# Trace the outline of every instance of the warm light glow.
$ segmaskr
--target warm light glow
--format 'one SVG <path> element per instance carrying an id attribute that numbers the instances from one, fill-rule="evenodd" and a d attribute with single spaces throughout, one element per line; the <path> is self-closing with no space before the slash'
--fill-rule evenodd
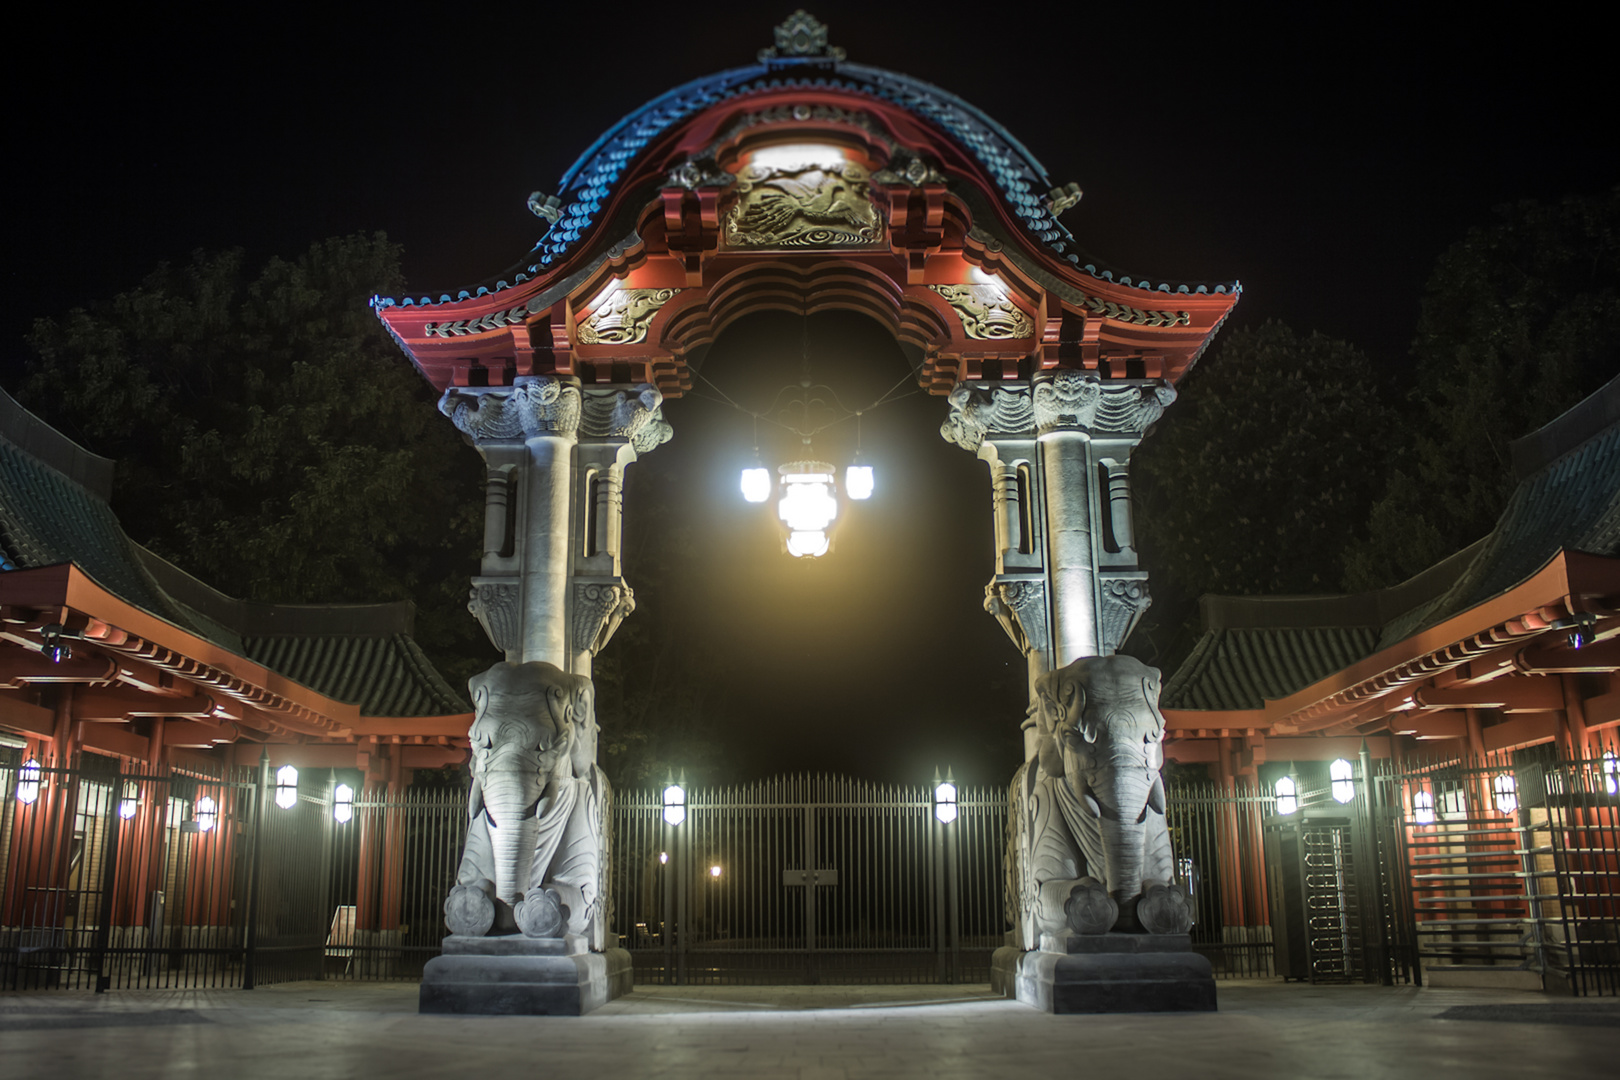
<path id="1" fill-rule="evenodd" d="M 758 148 L 749 155 L 748 164 L 787 171 L 796 171 L 812 167 L 827 167 L 844 163 L 847 159 L 842 149 L 836 145 L 815 143 L 788 143 Z"/>
<path id="2" fill-rule="evenodd" d="M 334 792 L 333 815 L 334 821 L 341 824 L 349 822 L 353 815 L 354 791 L 348 784 L 339 784 Z"/>
<path id="3" fill-rule="evenodd" d="M 957 803 L 957 789 L 954 783 L 947 780 L 937 784 L 934 790 L 934 810 L 936 818 L 942 823 L 949 823 L 956 819 L 958 810 Z"/>
<path id="4" fill-rule="evenodd" d="M 668 863 L 670 857 L 668 852 L 659 852 L 659 861 L 662 866 Z"/>
<path id="5" fill-rule="evenodd" d="M 1426 790 L 1419 790 L 1414 794 L 1412 802 L 1413 810 L 1413 818 L 1416 824 L 1432 824 L 1435 820 L 1434 797 L 1432 793 Z"/>
<path id="6" fill-rule="evenodd" d="M 203 796 L 197 799 L 194 818 L 199 832 L 208 832 L 216 825 L 218 813 L 216 801 L 211 796 Z"/>
<path id="7" fill-rule="evenodd" d="M 118 807 L 119 816 L 126 821 L 133 818 L 137 812 L 139 799 L 139 790 L 137 784 L 133 781 L 125 781 Z"/>
<path id="8" fill-rule="evenodd" d="M 663 796 L 663 816 L 665 821 L 672 825 L 679 825 L 684 821 L 686 814 L 686 791 L 678 784 L 671 784 L 664 789 Z"/>
<path id="9" fill-rule="evenodd" d="M 718 865 L 711 865 L 709 871 L 711 878 L 718 879 L 722 873 L 722 868 Z"/>
<path id="10" fill-rule="evenodd" d="M 296 805 L 298 795 L 297 791 L 298 775 L 298 769 L 290 764 L 282 767 L 276 772 L 275 801 L 277 806 L 283 809 L 290 809 Z"/>
<path id="11" fill-rule="evenodd" d="M 748 503 L 762 503 L 768 500 L 771 494 L 772 486 L 769 470 L 761 466 L 743 469 L 741 476 L 741 492 Z"/>
<path id="12" fill-rule="evenodd" d="M 790 532 L 787 542 L 787 551 L 795 557 L 819 557 L 830 551 L 830 539 L 825 532 L 810 532 L 797 531 Z"/>
<path id="13" fill-rule="evenodd" d="M 1606 794 L 1613 795 L 1620 794 L 1620 757 L 1613 751 L 1605 751 L 1602 756 L 1602 766 L 1604 790 Z"/>
<path id="14" fill-rule="evenodd" d="M 16 799 L 25 805 L 34 803 L 38 797 L 42 772 L 38 759 L 31 757 L 23 762 L 19 770 L 16 791 Z"/>
<path id="15" fill-rule="evenodd" d="M 875 483 L 873 467 L 868 465 L 851 465 L 846 468 L 845 479 L 845 492 L 851 500 L 865 500 L 870 498 L 874 491 Z"/>
<path id="16" fill-rule="evenodd" d="M 1275 781 L 1274 788 L 1275 810 L 1278 815 L 1290 815 L 1298 810 L 1298 802 L 1296 785 L 1292 777 L 1284 776 Z"/>
<path id="17" fill-rule="evenodd" d="M 1354 769 L 1349 761 L 1341 758 L 1333 761 L 1330 765 L 1331 791 L 1333 798 L 1341 804 L 1351 802 L 1355 796 Z"/>
<path id="18" fill-rule="evenodd" d="M 1495 777 L 1493 781 L 1494 800 L 1497 808 L 1502 814 L 1513 814 L 1519 806 L 1516 792 L 1516 781 L 1513 775 L 1503 773 Z"/>

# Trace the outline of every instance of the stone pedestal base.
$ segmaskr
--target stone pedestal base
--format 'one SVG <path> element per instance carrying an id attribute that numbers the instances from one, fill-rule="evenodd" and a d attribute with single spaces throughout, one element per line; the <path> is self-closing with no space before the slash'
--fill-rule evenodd
<path id="1" fill-rule="evenodd" d="M 1189 935 L 1111 934 L 1096 935 L 1043 935 L 1041 950 L 1025 952 L 1009 947 L 998 949 L 992 959 L 992 989 L 1034 1007 L 1057 1014 L 1180 1011 L 1216 1011 L 1216 989 L 1209 960 L 1191 951 Z"/>
<path id="2" fill-rule="evenodd" d="M 420 990 L 419 1013 L 580 1016 L 633 989 L 630 953 L 618 948 L 601 953 L 587 952 L 579 939 L 538 939 L 521 936 L 475 937 L 453 935 L 444 939 L 443 954 L 425 964 Z"/>

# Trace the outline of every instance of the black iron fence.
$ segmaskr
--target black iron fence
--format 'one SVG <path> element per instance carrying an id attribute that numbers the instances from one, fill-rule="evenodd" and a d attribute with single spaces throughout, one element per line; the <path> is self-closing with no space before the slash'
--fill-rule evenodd
<path id="1" fill-rule="evenodd" d="M 326 770 L 309 770 L 281 806 L 268 769 L 212 775 L 87 755 L 62 769 L 25 764 L 19 752 L 0 748 L 0 989 L 244 986 L 296 978 L 414 979 L 441 947 L 443 901 L 453 881 L 467 822 L 464 789 L 347 790 Z M 1172 782 L 1167 793 L 1172 838 L 1197 911 L 1193 946 L 1211 959 L 1218 976 L 1539 988 L 1581 995 L 1620 995 L 1620 757 L 1613 745 L 1572 760 L 1539 748 L 1472 759 L 1351 761 L 1345 779 L 1297 783 L 1288 802 L 1275 787 Z M 680 824 L 669 823 L 660 791 L 619 793 L 611 807 L 610 926 L 644 982 L 984 982 L 991 952 L 1004 942 L 1005 793 L 1001 788 L 960 789 L 951 821 L 940 821 L 933 788 L 803 776 L 689 792 Z"/>
<path id="2" fill-rule="evenodd" d="M 1005 829 L 1005 792 L 962 788 L 943 822 L 930 786 L 881 785 L 834 776 L 792 776 L 732 787 L 700 788 L 687 793 L 679 812 L 668 817 L 659 791 L 621 793 L 613 806 L 613 930 L 634 959 L 638 979 L 649 983 L 915 983 L 988 981 L 990 953 L 1004 940 L 1001 864 Z"/>

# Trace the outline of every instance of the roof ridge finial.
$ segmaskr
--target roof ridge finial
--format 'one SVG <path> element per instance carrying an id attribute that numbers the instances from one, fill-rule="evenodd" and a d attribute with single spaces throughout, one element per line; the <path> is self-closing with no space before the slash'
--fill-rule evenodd
<path id="1" fill-rule="evenodd" d="M 828 27 L 802 8 L 797 10 L 774 29 L 774 47 L 760 50 L 757 60 L 768 65 L 812 61 L 837 63 L 845 60 L 845 49 L 829 45 Z"/>

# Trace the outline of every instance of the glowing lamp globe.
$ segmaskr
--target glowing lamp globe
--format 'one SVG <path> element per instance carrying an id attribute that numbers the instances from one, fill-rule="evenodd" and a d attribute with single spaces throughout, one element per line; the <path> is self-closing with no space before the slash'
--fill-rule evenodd
<path id="1" fill-rule="evenodd" d="M 296 767 L 289 764 L 282 767 L 276 772 L 276 777 L 274 801 L 279 808 L 289 809 L 297 805 L 298 793 L 298 771 Z"/>
<path id="2" fill-rule="evenodd" d="M 868 500 L 875 490 L 875 481 L 873 467 L 869 465 L 852 464 L 845 469 L 845 492 L 851 500 Z"/>
<path id="3" fill-rule="evenodd" d="M 817 557 L 829 551 L 830 542 L 826 531 L 838 514 L 838 503 L 832 492 L 835 475 L 833 466 L 819 461 L 798 461 L 779 467 L 783 488 L 778 504 L 778 515 L 789 531 L 787 546 L 789 553 L 797 557 Z"/>
<path id="4" fill-rule="evenodd" d="M 748 503 L 762 503 L 768 500 L 771 494 L 772 486 L 769 470 L 763 467 L 751 467 L 743 470 L 741 476 L 741 492 Z"/>

